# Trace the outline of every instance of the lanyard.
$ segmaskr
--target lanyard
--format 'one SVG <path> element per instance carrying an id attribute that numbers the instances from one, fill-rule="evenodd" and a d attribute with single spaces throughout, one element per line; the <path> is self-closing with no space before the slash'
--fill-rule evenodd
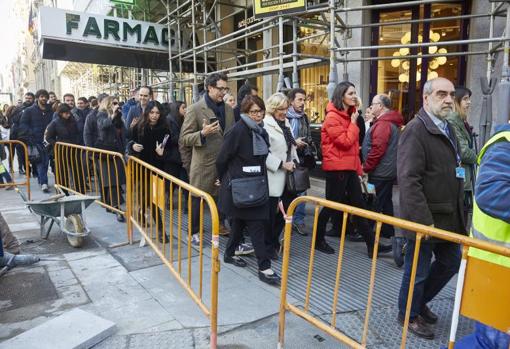
<path id="1" fill-rule="evenodd" d="M 444 121 L 445 123 L 445 127 L 442 129 L 444 130 L 447 137 L 454 148 L 456 157 L 457 165 L 457 166 L 461 166 L 461 159 L 458 150 L 457 145 L 453 140 L 451 135 L 450 130 L 448 126 L 448 122 Z"/>

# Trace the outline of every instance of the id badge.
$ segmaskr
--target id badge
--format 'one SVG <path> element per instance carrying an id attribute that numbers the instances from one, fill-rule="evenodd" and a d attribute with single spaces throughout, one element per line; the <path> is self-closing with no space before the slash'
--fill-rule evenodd
<path id="1" fill-rule="evenodd" d="M 456 167 L 456 178 L 460 179 L 465 180 L 465 170 L 464 168 L 459 166 L 460 167 Z"/>

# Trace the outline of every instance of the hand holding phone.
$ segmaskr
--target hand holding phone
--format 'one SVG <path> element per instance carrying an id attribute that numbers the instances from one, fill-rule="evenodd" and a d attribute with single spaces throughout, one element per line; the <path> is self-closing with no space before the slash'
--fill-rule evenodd
<path id="1" fill-rule="evenodd" d="M 204 118 L 201 133 L 203 137 L 209 136 L 208 135 L 216 132 L 219 131 L 219 124 L 217 121 L 217 118 L 213 118 L 209 119 L 211 120 L 215 119 L 216 121 L 213 123 L 212 123 Z"/>
<path id="2" fill-rule="evenodd" d="M 168 135 L 167 133 L 164 137 L 164 138 L 161 144 L 162 148 L 165 148 L 167 142 L 170 137 L 169 133 Z"/>

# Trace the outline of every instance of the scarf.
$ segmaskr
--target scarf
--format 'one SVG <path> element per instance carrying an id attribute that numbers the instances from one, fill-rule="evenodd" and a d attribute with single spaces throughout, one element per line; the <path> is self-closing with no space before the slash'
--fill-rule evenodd
<path id="1" fill-rule="evenodd" d="M 266 134 L 266 132 L 263 127 L 250 118 L 245 114 L 241 114 L 240 116 L 243 122 L 245 123 L 252 133 L 252 140 L 253 154 L 254 156 L 267 155 L 269 151 L 269 143 Z"/>
<path id="2" fill-rule="evenodd" d="M 292 106 L 290 106 L 287 112 L 287 118 L 289 121 L 291 128 L 292 133 L 294 138 L 299 137 L 299 133 L 301 120 L 304 116 L 304 111 L 301 113 L 296 112 Z"/>
<path id="3" fill-rule="evenodd" d="M 292 145 L 296 145 L 296 142 L 292 135 L 290 128 L 286 126 L 285 121 L 286 120 L 280 121 L 275 118 L 275 120 L 281 129 L 284 135 L 286 143 L 287 143 L 287 153 L 290 153 Z"/>
<path id="4" fill-rule="evenodd" d="M 222 100 L 220 103 L 216 103 L 212 101 L 207 92 L 206 94 L 205 92 L 204 97 L 205 101 L 208 107 L 212 110 L 219 121 L 220 125 L 223 130 L 225 129 L 225 121 L 226 117 L 225 108 L 225 104 Z"/>

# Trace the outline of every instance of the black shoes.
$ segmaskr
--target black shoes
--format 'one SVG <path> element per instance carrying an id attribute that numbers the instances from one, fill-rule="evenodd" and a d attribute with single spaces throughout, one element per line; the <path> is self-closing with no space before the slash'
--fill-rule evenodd
<path id="1" fill-rule="evenodd" d="M 425 339 L 430 340 L 434 339 L 434 333 L 429 327 L 421 316 L 417 316 L 416 318 L 412 319 L 410 319 L 408 329 L 409 331 L 417 336 Z M 404 319 L 399 316 L 398 315 L 398 320 L 401 326 L 405 325 L 404 324 Z"/>
<path id="2" fill-rule="evenodd" d="M 321 241 L 316 242 L 315 247 L 315 249 L 321 252 L 328 254 L 334 254 L 335 252 L 335 251 L 332 247 L 328 245 L 326 241 L 323 240 Z"/>
<path id="3" fill-rule="evenodd" d="M 119 213 L 115 213 L 116 215 L 116 217 L 117 221 L 123 223 L 121 222 L 125 222 L 125 218 L 123 214 Z"/>
<path id="4" fill-rule="evenodd" d="M 392 247 L 391 245 L 387 245 L 379 244 L 378 251 L 378 255 L 388 253 L 392 251 Z M 373 246 L 367 246 L 367 253 L 369 258 L 372 258 L 373 254 Z"/>
<path id="5" fill-rule="evenodd" d="M 169 242 L 169 238 L 170 239 L 168 234 L 165 234 L 165 240 L 163 240 L 163 234 L 161 234 L 160 236 L 159 234 L 158 240 L 161 244 L 162 243 L 165 241 L 165 242 Z"/>
<path id="6" fill-rule="evenodd" d="M 270 285 L 276 286 L 280 285 L 281 278 L 280 280 L 280 278 L 275 272 L 271 270 L 272 273 L 268 274 L 263 272 L 259 270 L 258 273 L 259 278 L 261 281 Z"/>
<path id="7" fill-rule="evenodd" d="M 224 256 L 224 262 L 228 264 L 231 264 L 238 267 L 245 267 L 247 266 L 247 262 L 242 259 L 241 257 L 235 256 L 230 257 L 226 256 Z M 259 273 L 259 278 L 260 276 L 260 271 Z"/>
<path id="8" fill-rule="evenodd" d="M 438 316 L 431 311 L 429 307 L 425 305 L 420 314 L 420 315 L 424 321 L 428 324 L 433 324 L 437 323 L 438 319 Z"/>

